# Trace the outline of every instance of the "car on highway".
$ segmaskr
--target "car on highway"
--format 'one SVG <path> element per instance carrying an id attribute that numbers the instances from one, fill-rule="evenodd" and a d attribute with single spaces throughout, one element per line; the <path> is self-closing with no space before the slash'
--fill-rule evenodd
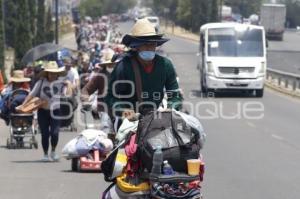
<path id="1" fill-rule="evenodd" d="M 262 97 L 264 92 L 264 83 L 266 72 L 267 61 L 266 58 L 266 43 L 264 27 L 247 24 L 231 23 L 210 23 L 203 25 L 200 29 L 200 43 L 198 65 L 199 70 L 200 68 L 201 89 L 204 94 L 225 90 L 236 90 L 252 92 L 258 97 Z"/>

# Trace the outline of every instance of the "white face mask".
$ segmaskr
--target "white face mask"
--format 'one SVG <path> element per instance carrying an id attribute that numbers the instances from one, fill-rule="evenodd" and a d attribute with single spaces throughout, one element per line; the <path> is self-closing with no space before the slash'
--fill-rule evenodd
<path id="1" fill-rule="evenodd" d="M 155 55 L 155 51 L 141 51 L 138 53 L 140 58 L 146 61 L 150 61 L 154 59 Z"/>
<path id="2" fill-rule="evenodd" d="M 106 69 L 109 73 L 113 73 L 111 72 L 115 69 L 112 67 L 107 67 Z"/>

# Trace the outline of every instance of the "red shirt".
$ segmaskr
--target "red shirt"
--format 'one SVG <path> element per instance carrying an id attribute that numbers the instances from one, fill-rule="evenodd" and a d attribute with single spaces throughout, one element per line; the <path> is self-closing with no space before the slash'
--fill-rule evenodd
<path id="1" fill-rule="evenodd" d="M 151 73 L 153 71 L 154 65 L 153 64 L 149 64 L 151 65 L 143 66 L 145 72 L 147 73 Z"/>

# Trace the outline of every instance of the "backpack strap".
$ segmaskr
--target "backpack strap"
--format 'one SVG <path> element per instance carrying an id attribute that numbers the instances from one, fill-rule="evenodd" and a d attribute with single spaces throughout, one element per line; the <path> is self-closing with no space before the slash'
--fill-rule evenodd
<path id="1" fill-rule="evenodd" d="M 44 80 L 45 79 L 42 79 L 40 84 L 39 87 L 38 93 L 37 96 L 38 97 L 40 98 L 41 96 L 41 92 Z"/>
<path id="2" fill-rule="evenodd" d="M 116 185 L 116 182 L 114 182 L 110 184 L 105 190 L 102 194 L 102 198 L 100 199 L 110 199 L 111 198 L 110 194 L 108 197 L 107 193 L 108 195 L 112 187 Z"/>
<path id="3" fill-rule="evenodd" d="M 135 79 L 135 88 L 137 96 L 138 102 L 141 103 L 142 103 L 143 99 L 142 101 L 142 83 L 140 71 L 139 66 L 136 59 L 133 56 L 131 59 L 131 63 L 133 68 Z"/>
<path id="4" fill-rule="evenodd" d="M 180 147 L 185 145 L 184 144 L 184 143 L 182 139 L 178 133 L 177 129 L 174 123 L 175 123 L 175 120 L 173 115 L 174 113 L 175 112 L 171 110 L 170 112 L 171 118 L 171 122 L 172 132 L 174 136 L 177 140 Z"/>

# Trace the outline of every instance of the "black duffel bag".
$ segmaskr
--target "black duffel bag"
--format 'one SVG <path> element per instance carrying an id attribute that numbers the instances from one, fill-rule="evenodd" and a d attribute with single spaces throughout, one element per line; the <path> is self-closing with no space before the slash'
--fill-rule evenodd
<path id="1" fill-rule="evenodd" d="M 155 111 L 150 113 L 145 116 L 140 120 L 137 132 L 137 138 L 136 142 L 138 145 L 138 150 L 136 154 L 136 159 L 141 161 L 141 168 L 144 172 L 145 168 L 150 174 L 152 167 L 152 163 L 153 155 L 155 151 L 158 146 L 162 148 L 163 154 L 163 159 L 168 161 L 172 167 L 174 171 L 182 173 L 187 173 L 187 165 L 186 160 L 191 159 L 197 159 L 199 156 L 199 152 L 201 148 L 199 144 L 200 135 L 199 135 L 198 131 L 188 126 L 182 117 L 174 111 L 169 110 L 164 112 Z"/>

